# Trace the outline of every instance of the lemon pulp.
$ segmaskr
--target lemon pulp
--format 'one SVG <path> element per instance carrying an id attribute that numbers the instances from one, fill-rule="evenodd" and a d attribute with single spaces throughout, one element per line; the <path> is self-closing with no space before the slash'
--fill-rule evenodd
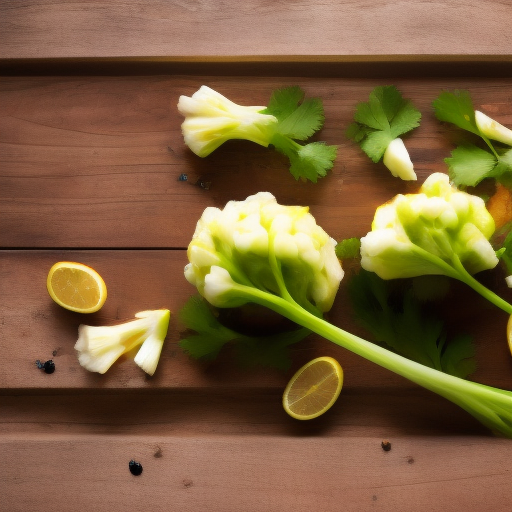
<path id="1" fill-rule="evenodd" d="M 71 262 L 57 262 L 50 270 L 47 281 L 47 285 L 48 291 L 53 300 L 64 308 L 74 311 L 86 313 L 91 313 L 99 310 L 103 305 L 106 299 L 106 287 L 104 282 L 100 275 L 93 269 L 83 264 Z"/>
<path id="2" fill-rule="evenodd" d="M 319 357 L 309 362 L 298 370 L 289 382 L 283 394 L 283 407 L 289 415 L 297 419 L 311 419 L 319 416 L 324 413 L 334 404 L 340 393 L 343 382 L 343 370 L 337 361 L 330 357 Z"/>

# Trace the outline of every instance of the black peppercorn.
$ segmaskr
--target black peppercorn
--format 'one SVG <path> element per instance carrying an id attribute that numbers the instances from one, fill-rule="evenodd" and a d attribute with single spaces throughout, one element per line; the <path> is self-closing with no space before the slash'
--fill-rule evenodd
<path id="1" fill-rule="evenodd" d="M 129 469 L 133 476 L 138 476 L 142 473 L 143 469 L 142 465 L 140 463 L 133 460 L 132 459 L 129 463 Z"/>
<path id="2" fill-rule="evenodd" d="M 36 363 L 37 368 L 44 370 L 44 372 L 48 374 L 52 374 L 55 370 L 55 364 L 53 360 L 49 360 L 42 364 L 40 360 L 37 360 Z"/>
<path id="3" fill-rule="evenodd" d="M 388 440 L 384 440 L 383 442 L 382 440 L 381 446 L 384 451 L 390 451 L 391 449 L 391 444 Z"/>

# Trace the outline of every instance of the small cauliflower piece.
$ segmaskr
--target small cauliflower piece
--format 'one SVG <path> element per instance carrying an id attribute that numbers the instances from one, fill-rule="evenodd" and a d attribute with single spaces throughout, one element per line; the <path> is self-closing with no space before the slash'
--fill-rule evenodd
<path id="1" fill-rule="evenodd" d="M 403 180 L 418 180 L 411 160 L 408 152 L 401 138 L 396 138 L 388 145 L 384 153 L 383 160 L 384 165 L 388 168 L 393 176 L 401 178 Z"/>
<path id="2" fill-rule="evenodd" d="M 504 126 L 480 111 L 475 111 L 475 122 L 480 132 L 490 139 L 498 141 L 508 145 L 512 147 L 512 130 Z"/>
<path id="3" fill-rule="evenodd" d="M 153 375 L 156 369 L 167 332 L 170 316 L 170 311 L 166 309 L 139 312 L 134 316 L 138 319 L 114 326 L 96 326 L 80 325 L 78 331 L 79 335 L 75 346 L 81 366 L 90 371 L 104 374 L 120 356 L 129 352 L 142 344 L 134 359 L 135 363 L 147 373 Z"/>

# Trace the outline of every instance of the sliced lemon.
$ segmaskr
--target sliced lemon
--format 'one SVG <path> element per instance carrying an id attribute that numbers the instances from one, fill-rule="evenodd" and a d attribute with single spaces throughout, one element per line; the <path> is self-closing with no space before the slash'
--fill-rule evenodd
<path id="1" fill-rule="evenodd" d="M 48 274 L 47 281 L 47 289 L 52 299 L 61 306 L 69 310 L 82 313 L 92 313 L 98 311 L 103 305 L 107 297 L 107 290 L 104 281 L 98 273 L 93 269 L 81 263 L 63 261 L 55 263 L 51 268 Z"/>
<path id="2" fill-rule="evenodd" d="M 315 418 L 326 412 L 336 401 L 340 393 L 343 383 L 343 370 L 339 363 L 331 357 L 319 357 L 307 363 L 296 372 L 289 382 L 283 394 L 283 407 L 290 416 L 300 420 L 306 420 Z"/>

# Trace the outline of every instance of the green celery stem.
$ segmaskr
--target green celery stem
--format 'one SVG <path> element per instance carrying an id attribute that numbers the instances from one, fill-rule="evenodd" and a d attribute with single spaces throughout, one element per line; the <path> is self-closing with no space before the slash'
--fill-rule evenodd
<path id="1" fill-rule="evenodd" d="M 495 305 L 510 315 L 512 315 L 512 305 L 503 299 L 483 285 L 470 274 L 466 270 L 458 258 L 454 261 L 454 265 L 460 274 L 457 278 L 472 288 L 478 293 Z"/>
<path id="2" fill-rule="evenodd" d="M 240 286 L 239 291 L 249 300 L 270 308 L 298 324 L 309 329 L 336 344 L 374 363 L 398 374 L 421 386 L 442 396 L 456 404 L 471 414 L 496 433 L 512 438 L 512 392 L 495 388 L 456 377 L 417 363 L 345 331 L 310 313 L 298 305 L 275 295 L 257 289 Z"/>
<path id="3" fill-rule="evenodd" d="M 483 285 L 467 271 L 456 254 L 451 255 L 452 265 L 448 264 L 442 259 L 432 254 L 418 246 L 414 246 L 413 251 L 421 257 L 439 267 L 444 275 L 446 275 L 465 283 L 478 293 L 495 305 L 510 315 L 512 314 L 512 305 L 500 297 Z"/>

